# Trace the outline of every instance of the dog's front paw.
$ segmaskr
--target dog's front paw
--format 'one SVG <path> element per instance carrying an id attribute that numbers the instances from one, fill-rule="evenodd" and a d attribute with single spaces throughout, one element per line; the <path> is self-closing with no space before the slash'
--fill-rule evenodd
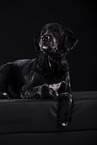
<path id="1" fill-rule="evenodd" d="M 59 124 L 62 126 L 68 126 L 71 121 L 71 114 L 69 114 L 64 111 L 63 112 L 59 112 L 58 117 Z"/>
<path id="2" fill-rule="evenodd" d="M 69 124 L 69 122 L 65 123 L 61 123 L 62 126 L 68 126 Z"/>
<path id="3" fill-rule="evenodd" d="M 58 117 L 59 123 L 63 126 L 68 126 L 71 121 L 72 115 L 72 98 L 71 94 L 67 93 L 64 93 L 60 95 L 59 104 L 59 108 Z"/>

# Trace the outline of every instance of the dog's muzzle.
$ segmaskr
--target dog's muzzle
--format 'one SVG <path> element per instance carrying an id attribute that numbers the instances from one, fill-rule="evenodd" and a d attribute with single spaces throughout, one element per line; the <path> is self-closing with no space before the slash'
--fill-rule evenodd
<path id="1" fill-rule="evenodd" d="M 39 44 L 40 50 L 43 51 L 53 53 L 51 52 L 56 52 L 56 51 L 58 48 L 56 38 L 50 34 L 44 34 L 41 38 Z"/>

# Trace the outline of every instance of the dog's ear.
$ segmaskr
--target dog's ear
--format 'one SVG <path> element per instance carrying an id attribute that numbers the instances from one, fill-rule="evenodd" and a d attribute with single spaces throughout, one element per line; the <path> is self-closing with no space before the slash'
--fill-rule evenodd
<path id="1" fill-rule="evenodd" d="M 38 33 L 34 39 L 34 46 L 37 51 L 40 51 L 39 43 L 40 39 L 40 33 Z"/>
<path id="2" fill-rule="evenodd" d="M 64 46 L 63 46 L 66 52 L 68 52 L 73 49 L 76 45 L 78 41 L 78 40 L 74 35 L 72 31 L 70 31 L 70 29 L 64 27 L 64 32 L 63 36 L 64 34 L 63 43 Z"/>

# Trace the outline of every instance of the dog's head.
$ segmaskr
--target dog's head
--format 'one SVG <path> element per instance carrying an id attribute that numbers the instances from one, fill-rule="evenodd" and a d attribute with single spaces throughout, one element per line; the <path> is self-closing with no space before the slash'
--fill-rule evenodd
<path id="1" fill-rule="evenodd" d="M 55 53 L 61 50 L 64 50 L 61 52 L 67 52 L 72 49 L 73 49 L 75 45 L 76 45 L 78 41 L 74 35 L 73 32 L 72 32 L 67 28 L 61 26 L 60 24 L 56 23 L 48 23 L 50 24 L 46 24 L 42 29 L 38 36 L 36 37 L 35 42 L 35 43 L 37 50 L 39 50 L 45 53 L 45 52 L 48 53 Z"/>

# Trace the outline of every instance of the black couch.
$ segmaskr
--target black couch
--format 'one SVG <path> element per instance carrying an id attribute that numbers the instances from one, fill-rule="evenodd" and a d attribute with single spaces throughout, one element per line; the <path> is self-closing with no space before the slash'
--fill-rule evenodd
<path id="1" fill-rule="evenodd" d="M 73 92 L 74 102 L 74 106 L 73 111 L 72 120 L 71 124 L 67 127 L 63 127 L 58 125 L 57 117 L 58 103 L 59 102 L 53 101 L 55 100 L 47 101 L 34 101 L 30 99 L 5 99 L 7 100 L 0 99 L 0 145 L 97 145 L 97 93 L 96 91 L 94 92 Z"/>

